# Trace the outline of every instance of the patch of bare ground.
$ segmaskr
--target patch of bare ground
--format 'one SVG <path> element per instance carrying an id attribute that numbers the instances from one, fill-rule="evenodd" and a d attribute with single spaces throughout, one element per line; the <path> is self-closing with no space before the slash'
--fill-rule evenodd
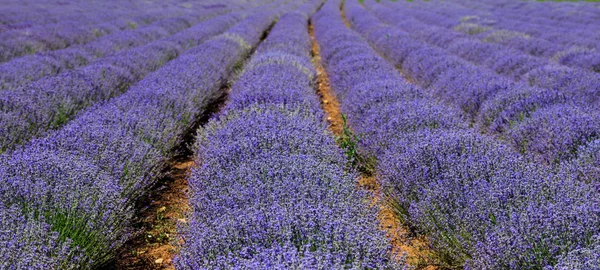
<path id="1" fill-rule="evenodd" d="M 183 224 L 187 222 L 185 218 L 190 211 L 188 196 L 189 190 L 187 178 L 195 165 L 192 147 L 194 143 L 197 130 L 211 119 L 214 115 L 219 113 L 228 104 L 228 96 L 231 91 L 231 86 L 241 74 L 244 65 L 254 53 L 256 46 L 246 54 L 244 58 L 234 65 L 226 81 L 222 86 L 220 90 L 221 95 L 213 100 L 210 104 L 203 109 L 203 113 L 184 131 L 181 144 L 172 151 L 178 155 L 165 165 L 166 176 L 159 180 L 157 184 L 153 187 L 146 198 L 138 203 L 138 218 L 137 227 L 141 233 L 138 234 L 119 249 L 116 261 L 107 267 L 110 269 L 137 270 L 156 269 L 175 269 L 173 260 L 178 252 L 178 248 L 183 242 L 183 238 L 178 235 L 177 228 L 178 224 Z M 261 36 L 261 43 L 268 35 L 273 23 Z"/>
<path id="2" fill-rule="evenodd" d="M 161 269 L 175 269 L 173 259 L 177 254 L 181 239 L 178 234 L 177 225 L 186 222 L 186 215 L 190 210 L 188 196 L 189 188 L 187 179 L 191 169 L 195 166 L 193 152 L 191 148 L 195 139 L 196 129 L 208 122 L 211 117 L 220 111 L 225 106 L 228 94 L 232 90 L 228 84 L 221 88 L 221 95 L 205 108 L 204 113 L 190 126 L 185 130 L 181 145 L 172 151 L 179 154 L 168 162 L 165 167 L 166 176 L 160 179 L 145 198 L 138 203 L 137 221 L 136 228 L 140 231 L 119 250 L 116 261 L 107 268 L 112 269 L 134 270 Z"/>
<path id="3" fill-rule="evenodd" d="M 399 260 L 405 255 L 408 264 L 418 269 L 434 270 L 439 269 L 438 264 L 435 259 L 435 255 L 428 245 L 427 240 L 424 236 L 416 236 L 410 232 L 409 228 L 400 222 L 400 219 L 382 194 L 375 176 L 363 173 L 358 182 L 359 186 L 373 193 L 372 201 L 373 205 L 380 205 L 378 216 L 381 230 L 385 231 L 392 246 L 392 250 L 395 258 Z M 329 129 L 337 136 L 341 136 L 343 129 L 343 121 L 339 103 L 335 95 L 331 89 L 328 76 L 323 66 L 321 61 L 319 44 L 316 41 L 314 35 L 314 26 L 309 23 L 309 32 L 312 42 L 312 46 L 313 62 L 316 68 L 318 77 L 318 85 L 317 92 L 321 98 L 321 103 L 330 123 Z M 341 14 L 346 26 L 350 27 L 342 7 Z"/>
<path id="4" fill-rule="evenodd" d="M 140 217 L 139 225 L 143 232 L 126 244 L 121 250 L 115 266 L 116 269 L 175 269 L 172 263 L 172 259 L 176 253 L 177 249 L 173 242 L 177 237 L 177 222 L 185 222 L 185 214 L 189 209 L 187 193 L 188 192 L 187 175 L 194 163 L 191 156 L 187 156 L 170 162 L 168 175 L 159 181 L 158 187 L 154 189 L 147 200 L 148 206 L 139 213 Z"/>
<path id="5" fill-rule="evenodd" d="M 326 71 L 322 64 L 319 45 L 316 41 L 314 35 L 314 28 L 312 24 L 309 24 L 309 31 L 312 43 L 312 47 L 313 63 L 317 72 L 317 93 L 321 99 L 321 104 L 327 116 L 327 119 L 330 124 L 329 129 L 337 136 L 341 135 L 343 127 L 343 121 L 339 103 L 336 97 L 331 90 L 328 76 Z"/>

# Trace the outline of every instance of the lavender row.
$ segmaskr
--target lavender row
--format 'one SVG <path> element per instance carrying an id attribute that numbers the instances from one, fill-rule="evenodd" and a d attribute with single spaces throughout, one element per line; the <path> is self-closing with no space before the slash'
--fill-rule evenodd
<path id="1" fill-rule="evenodd" d="M 155 40 L 167 37 L 173 34 L 209 18 L 229 11 L 240 9 L 231 2 L 231 7 L 219 9 L 211 12 L 197 12 L 187 16 L 173 17 L 161 20 L 140 28 L 121 31 L 101 37 L 87 44 L 78 46 L 72 46 L 65 49 L 36 54 L 18 58 L 0 65 L 0 90 L 15 88 L 48 75 L 55 75 L 62 71 L 89 64 L 95 60 L 121 51 L 143 45 Z M 260 1 L 255 1 L 255 5 L 260 3 Z"/>
<path id="2" fill-rule="evenodd" d="M 557 26 L 563 28 L 570 28 L 576 31 L 580 29 L 590 30 L 594 27 L 594 23 L 600 18 L 598 4 L 586 3 L 513 3 L 506 1 L 502 2 L 480 1 L 478 7 L 483 10 L 489 12 L 502 14 L 507 17 L 518 19 L 519 21 L 541 25 Z M 468 7 L 472 2 L 467 1 L 460 3 Z"/>
<path id="3" fill-rule="evenodd" d="M 210 103 L 221 95 L 221 88 L 233 67 L 257 42 L 273 18 L 273 9 L 281 3 L 277 2 L 263 8 L 267 11 L 257 12 L 228 31 L 185 53 L 153 74 L 154 79 L 143 80 L 124 95 L 86 111 L 63 128 L 12 153 L 0 156 L 0 179 L 2 179 L 0 213 L 9 219 L 1 221 L 0 249 L 4 256 L 0 267 L 23 269 L 89 268 L 101 266 L 113 256 L 116 249 L 128 239 L 132 231 L 129 226 L 133 215 L 132 207 L 136 199 L 148 189 L 160 175 L 162 165 L 173 153 L 183 134 L 204 111 Z"/>
<path id="4" fill-rule="evenodd" d="M 26 30 L 14 30 L 5 32 L 0 35 L 0 62 L 4 62 L 15 58 L 34 53 L 65 48 L 72 45 L 79 44 L 84 44 L 104 35 L 128 29 L 133 29 L 139 25 L 145 25 L 159 19 L 153 16 L 141 16 L 131 19 L 117 19 L 99 24 L 87 25 L 80 25 L 75 21 L 65 22 L 47 27 L 41 26 L 34 27 Z"/>
<path id="5" fill-rule="evenodd" d="M 195 17 L 173 17 L 166 19 L 157 21 L 141 28 L 121 31 L 104 36 L 84 45 L 78 46 L 72 46 L 65 49 L 35 54 L 22 57 L 0 64 L 0 90 L 7 89 L 14 89 L 41 78 L 45 76 L 55 75 L 65 70 L 73 69 L 90 63 L 97 59 L 125 50 L 144 45 L 152 41 L 164 38 L 186 29 L 204 19 Z"/>
<path id="6" fill-rule="evenodd" d="M 515 17 L 510 15 L 516 14 L 518 9 L 512 9 L 511 11 L 494 13 L 484 9 L 483 11 L 472 8 L 477 4 L 471 3 L 454 3 L 448 2 L 441 5 L 432 6 L 425 3 L 421 3 L 415 4 L 414 8 L 429 11 L 424 13 L 420 12 L 415 13 L 421 18 L 428 21 L 448 28 L 455 27 L 469 29 L 474 33 L 481 31 L 487 32 L 494 29 L 489 27 L 499 25 L 503 30 L 495 32 L 500 37 L 504 37 L 508 38 L 513 37 L 523 42 L 529 41 L 518 37 L 528 37 L 523 33 L 539 38 L 547 39 L 548 41 L 557 42 L 565 45 L 582 47 L 583 46 L 593 49 L 598 48 L 598 36 L 593 33 L 597 29 L 593 24 L 587 25 L 574 24 L 569 22 L 559 22 L 545 21 L 543 25 L 523 21 L 534 17 L 529 14 Z M 547 41 L 534 38 L 529 40 L 531 46 L 550 46 Z M 433 11 L 437 14 L 433 16 L 427 14 Z M 543 54 L 543 52 L 530 51 L 535 54 Z M 398 4 L 408 8 L 408 6 L 401 3 Z M 482 25 L 472 24 L 477 22 Z M 444 19 L 438 19 L 441 15 Z M 544 6 L 543 3 L 537 6 Z M 509 30 L 516 30 L 516 32 Z"/>
<path id="7" fill-rule="evenodd" d="M 534 55 L 550 57 L 570 47 L 581 47 L 593 50 L 600 48 L 597 43 L 600 38 L 593 36 L 593 28 L 585 30 L 577 29 L 581 27 L 573 26 L 566 28 L 560 28 L 565 23 L 555 24 L 534 24 L 526 23 L 517 19 L 508 19 L 504 17 L 505 13 L 487 17 L 474 16 L 461 18 L 462 24 L 478 24 L 484 27 L 490 27 L 499 28 L 497 31 L 491 28 L 488 31 L 495 35 L 500 36 L 504 35 L 507 38 L 515 37 L 514 41 L 507 40 L 508 45 L 516 45 L 521 47 L 526 51 Z M 524 42 L 528 41 L 530 45 L 529 49 L 525 44 L 518 44 L 518 42 Z M 526 40 L 518 38 L 519 37 L 530 38 Z M 455 26 L 461 27 L 461 24 Z"/>
<path id="8" fill-rule="evenodd" d="M 529 34 L 535 37 L 541 38 L 566 45 L 584 45 L 594 49 L 598 46 L 597 42 L 600 36 L 593 32 L 598 28 L 593 24 L 585 24 L 577 23 L 575 19 L 582 15 L 576 11 L 570 14 L 571 18 L 562 21 L 558 21 L 540 16 L 532 16 L 530 7 L 514 5 L 507 5 L 501 8 L 486 7 L 486 3 L 481 3 L 475 11 L 472 3 L 464 2 L 460 5 L 455 7 L 461 8 L 472 15 L 468 21 L 466 16 L 463 21 L 467 22 L 473 19 L 489 25 L 500 25 L 509 30 L 514 30 Z M 544 13 L 543 8 L 550 6 L 547 4 L 538 4 L 537 7 L 542 14 Z M 591 19 L 592 22 L 598 19 Z M 555 19 L 558 17 L 553 15 Z"/>
<path id="9" fill-rule="evenodd" d="M 471 22 L 459 25 L 454 28 L 467 32 L 479 29 L 474 36 L 486 42 L 501 44 L 509 48 L 515 49 L 533 56 L 540 57 L 556 62 L 559 64 L 593 72 L 600 72 L 600 65 L 599 40 L 588 40 L 584 38 L 577 38 L 569 37 L 569 41 L 575 44 L 559 45 L 554 40 L 548 41 L 541 38 L 532 37 L 531 35 L 523 33 L 524 29 L 509 27 L 514 23 L 502 21 L 495 24 L 491 27 Z M 563 36 L 567 34 L 561 34 L 560 31 L 553 30 L 553 33 Z M 513 22 L 517 25 L 522 25 L 518 22 Z M 564 33 L 568 33 L 567 29 Z M 507 28 L 512 30 L 505 30 Z"/>
<path id="10" fill-rule="evenodd" d="M 49 130 L 58 128 L 66 123 L 71 119 L 81 110 L 98 102 L 104 101 L 126 92 L 129 87 L 187 50 L 202 43 L 210 38 L 223 32 L 239 20 L 245 13 L 234 13 L 225 15 L 206 21 L 167 38 L 155 41 L 143 46 L 123 51 L 117 54 L 99 60 L 87 66 L 73 70 L 64 72 L 56 76 L 44 78 L 20 88 L 3 91 L 5 95 L 0 100 L 0 127 L 0 151 L 10 150 L 34 137 L 42 136 Z M 151 76 L 143 80 L 150 82 L 164 79 L 160 77 Z"/>
<path id="11" fill-rule="evenodd" d="M 123 19 L 119 18 L 97 24 L 86 25 L 76 21 L 66 21 L 46 26 L 38 26 L 26 29 L 8 31 L 0 34 L 0 62 L 4 62 L 14 58 L 34 53 L 60 49 L 79 44 L 85 44 L 107 34 L 118 32 L 127 29 L 134 29 L 141 25 L 146 25 L 160 19 L 166 18 L 171 16 L 188 15 L 195 15 L 192 10 L 187 10 L 176 5 L 171 5 L 154 14 L 147 14 L 135 16 L 131 19 Z M 210 14 L 210 11 L 199 10 L 200 13 L 204 12 Z"/>
<path id="12" fill-rule="evenodd" d="M 485 66 L 516 81 L 521 80 L 531 85 L 552 90 L 557 90 L 574 97 L 578 101 L 591 104 L 598 103 L 600 90 L 600 75 L 557 66 L 546 61 L 522 54 L 513 50 L 506 49 L 499 46 L 478 41 L 463 34 L 450 31 L 446 31 L 442 28 L 426 25 L 418 21 L 404 17 L 403 21 L 398 20 L 397 13 L 408 15 L 407 11 L 399 10 L 391 11 L 379 5 L 370 6 L 374 13 L 385 21 L 393 24 L 411 33 L 412 37 L 426 41 L 432 44 L 446 49 L 453 54 L 478 65 Z"/>
<path id="13" fill-rule="evenodd" d="M 383 232 L 377 230 L 376 211 L 364 202 L 369 199 L 364 192 L 356 189 L 357 173 L 346 166 L 346 159 L 327 128 L 318 99 L 314 91 L 316 72 L 312 67 L 309 54 L 311 46 L 307 26 L 308 15 L 313 13 L 322 1 L 309 2 L 294 12 L 282 16 L 250 61 L 244 67 L 243 72 L 232 88 L 230 101 L 222 114 L 199 130 L 196 151 L 198 167 L 194 168 L 190 177 L 192 214 L 184 236 L 185 244 L 175 264 L 181 269 L 221 269 L 225 268 L 262 269 L 399 269 L 400 265 L 390 261 L 389 246 Z"/>
<path id="14" fill-rule="evenodd" d="M 549 90 L 526 87 L 518 84 L 503 88 L 494 95 L 492 91 L 485 91 L 494 85 L 494 76 L 480 76 L 481 72 L 476 68 L 467 68 L 458 61 L 446 56 L 439 49 L 436 57 L 431 51 L 424 50 L 420 58 L 414 56 L 427 45 L 415 41 L 394 29 L 386 28 L 391 31 L 386 34 L 392 38 L 379 38 L 375 45 L 393 62 L 402 67 L 404 59 L 413 59 L 407 71 L 426 75 L 428 71 L 439 72 L 434 67 L 440 64 L 439 82 L 431 85 L 434 90 L 448 90 L 454 93 L 448 96 L 446 91 L 441 98 L 453 103 L 471 100 L 479 95 L 469 96 L 475 93 L 489 93 L 487 100 L 482 100 L 474 124 L 482 131 L 494 135 L 507 142 L 522 153 L 533 156 L 535 160 L 545 163 L 564 163 L 578 171 L 579 178 L 586 182 L 597 183 L 600 169 L 600 156 L 590 154 L 597 149 L 600 126 L 600 115 L 592 108 L 586 108 L 572 102 L 572 97 L 554 89 Z M 524 61 L 511 61 L 510 51 L 496 49 L 492 46 L 464 39 L 456 38 L 457 42 L 448 42 L 457 36 L 450 34 L 445 36 L 443 31 L 424 31 L 434 45 L 450 44 L 448 50 L 464 58 L 480 64 L 486 55 L 490 58 L 484 62 L 489 63 L 497 59 L 499 64 L 523 65 Z M 560 83 L 597 96 L 598 90 L 588 90 L 572 81 L 563 79 Z M 391 19 L 391 15 L 372 3 L 367 2 L 378 18 Z M 428 59 L 429 67 L 421 70 L 414 67 L 423 66 L 422 59 Z M 463 96 L 453 99 L 447 99 L 457 93 Z M 422 24 L 414 23 L 412 27 L 419 29 Z M 454 84 L 446 78 L 454 78 Z M 588 96 L 588 102 L 595 99 Z"/>
<path id="15" fill-rule="evenodd" d="M 42 1 L 3 1 L 3 11 L 0 15 L 0 25 L 4 31 L 20 30 L 38 26 L 49 26 L 52 24 L 60 25 L 66 21 L 76 21 L 86 25 L 95 24 L 117 19 L 120 17 L 130 17 L 134 14 L 142 12 L 152 12 L 157 10 L 158 5 L 148 2 L 148 4 L 138 1 L 127 2 L 107 1 L 98 2 L 80 1 L 73 1 L 62 3 Z M 173 6 L 173 0 L 168 4 Z"/>
<path id="16" fill-rule="evenodd" d="M 389 26 L 370 29 L 377 24 L 377 19 L 370 15 L 370 20 L 365 16 L 356 18 L 364 21 L 356 26 L 366 35 L 368 31 L 374 33 L 369 38 L 382 53 L 410 77 L 422 86 L 430 89 L 439 98 L 459 107 L 468 113 L 482 131 L 499 136 L 521 152 L 545 163 L 557 163 L 577 157 L 577 148 L 599 137 L 600 115 L 586 109 L 587 103 L 592 102 L 597 94 L 583 87 L 579 90 L 571 84 L 564 84 L 572 87 L 573 93 L 563 93 L 554 89 L 546 90 L 530 87 L 519 83 L 515 83 L 456 57 L 443 50 L 413 39 L 411 35 Z M 467 40 L 461 39 L 452 34 L 444 35 L 442 31 L 429 35 L 430 40 L 435 40 L 435 44 L 446 43 L 456 37 L 457 42 L 452 44 L 448 50 L 469 59 L 488 56 L 492 61 L 499 58 L 493 55 L 512 57 L 507 50 L 491 50 L 495 47 Z M 389 19 L 395 16 L 375 5 L 369 5 L 380 18 Z M 417 22 L 412 24 L 417 30 L 421 24 Z M 381 38 L 385 30 L 389 38 Z M 580 100 L 584 108 L 572 100 Z M 470 44 L 469 49 L 465 46 L 461 47 L 453 44 L 463 45 Z M 543 122 L 548 125 L 538 125 Z"/>
<path id="17" fill-rule="evenodd" d="M 600 72 L 600 55 L 597 51 L 600 47 L 597 39 L 589 39 L 589 32 L 596 31 L 591 29 L 587 31 L 588 34 L 584 37 L 575 37 L 570 35 L 574 32 L 570 30 L 564 30 L 563 32 L 555 27 L 545 27 L 535 26 L 538 31 L 544 33 L 551 33 L 560 37 L 570 43 L 566 44 L 557 44 L 558 39 L 551 37 L 545 37 L 551 40 L 534 37 L 527 33 L 533 26 L 529 25 L 525 25 L 521 22 L 515 21 L 509 21 L 502 17 L 505 14 L 498 14 L 500 18 L 485 16 L 483 19 L 476 15 L 464 16 L 458 15 L 463 13 L 472 14 L 468 11 L 459 12 L 451 8 L 440 11 L 439 14 L 432 14 L 431 9 L 426 6 L 419 7 L 427 12 L 418 12 L 420 18 L 432 23 L 440 24 L 436 18 L 441 16 L 452 22 L 444 25 L 447 27 L 452 27 L 457 30 L 470 34 L 486 42 L 493 43 L 497 43 L 533 56 L 545 58 L 566 66 L 594 72 Z"/>
<path id="18" fill-rule="evenodd" d="M 3 11 L 0 15 L 0 33 L 15 30 L 22 30 L 38 26 L 60 25 L 60 22 L 71 21 L 78 21 L 82 24 L 96 24 L 117 19 L 120 17 L 129 17 L 133 14 L 132 10 L 139 11 L 136 6 L 126 3 L 119 5 L 115 5 L 109 1 L 98 3 L 99 5 L 90 2 L 86 3 L 83 2 L 77 3 L 72 2 L 66 5 L 60 5 L 55 2 L 27 1 L 13 1 L 13 4 L 8 1 L 3 1 Z M 109 3 L 110 9 L 108 7 L 105 3 Z"/>
<path id="19" fill-rule="evenodd" d="M 600 225 L 596 191 L 587 184 L 577 180 L 568 173 L 554 174 L 546 167 L 526 162 L 511 149 L 466 127 L 466 123 L 455 110 L 437 102 L 419 89 L 409 84 L 356 33 L 346 28 L 340 17 L 338 7 L 332 4 L 328 16 L 316 21 L 316 33 L 323 49 L 322 54 L 333 87 L 354 129 L 364 136 L 361 150 L 377 158 L 376 176 L 386 194 L 392 199 L 400 217 L 419 232 L 427 235 L 431 244 L 449 265 L 471 269 L 506 269 L 541 268 L 554 265 L 563 254 L 586 245 Z M 347 0 L 345 8 L 346 14 L 351 23 L 357 18 L 367 16 L 366 11 L 357 3 Z M 379 40 L 392 38 L 394 34 L 381 30 Z"/>

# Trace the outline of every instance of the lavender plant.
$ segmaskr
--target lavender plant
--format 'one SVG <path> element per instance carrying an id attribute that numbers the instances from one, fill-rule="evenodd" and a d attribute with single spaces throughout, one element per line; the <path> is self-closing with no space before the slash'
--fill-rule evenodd
<path id="1" fill-rule="evenodd" d="M 196 164 L 190 179 L 192 212 L 189 223 L 185 225 L 185 243 L 175 264 L 182 269 L 258 268 L 281 269 L 297 268 L 318 269 L 346 268 L 357 269 L 373 268 L 382 269 L 397 269 L 403 266 L 390 258 L 390 247 L 382 231 L 377 228 L 376 209 L 366 205 L 367 193 L 356 189 L 356 172 L 346 166 L 345 156 L 327 128 L 318 100 L 313 88 L 316 74 L 309 60 L 310 41 L 306 25 L 308 17 L 322 2 L 318 0 L 308 2 L 292 13 L 282 16 L 250 61 L 245 65 L 242 73 L 233 86 L 229 103 L 218 117 L 199 130 L 196 145 Z"/>
<path id="2" fill-rule="evenodd" d="M 59 128 L 72 119 L 80 111 L 98 102 L 104 101 L 119 95 L 128 90 L 130 86 L 136 83 L 149 85 L 154 84 L 161 78 L 159 73 L 151 73 L 191 48 L 224 31 L 238 20 L 235 14 L 218 17 L 197 25 L 184 31 L 169 37 L 101 59 L 87 66 L 62 73 L 54 77 L 46 77 L 21 88 L 10 91 L 4 91 L 5 96 L 0 99 L 0 108 L 4 113 L 0 121 L 5 128 L 0 136 L 0 151 L 10 150 L 32 138 L 42 136 L 50 130 Z"/>
<path id="3" fill-rule="evenodd" d="M 336 2 L 314 16 L 317 40 L 321 43 L 323 56 L 334 89 L 344 108 L 360 108 L 372 102 L 368 119 L 380 119 L 384 121 L 368 121 L 349 113 L 349 119 L 356 130 L 381 130 L 380 136 L 364 136 L 373 143 L 386 140 L 375 153 L 378 163 L 376 175 L 384 191 L 402 219 L 416 231 L 428 235 L 429 241 L 448 265 L 473 269 L 532 268 L 536 269 L 555 265 L 567 252 L 588 245 L 599 225 L 595 188 L 574 176 L 570 170 L 554 171 L 543 165 L 529 163 L 509 147 L 469 129 L 459 113 L 436 102 L 437 94 L 421 93 L 422 99 L 430 104 L 431 110 L 416 110 L 424 106 L 406 106 L 404 110 L 385 110 L 384 106 L 390 103 L 368 98 L 378 95 L 367 94 L 348 102 L 349 92 L 360 88 L 358 82 L 379 81 L 386 75 L 391 80 L 403 80 L 393 67 L 375 53 L 361 37 L 347 28 L 342 22 Z M 440 77 L 445 71 L 437 65 L 447 68 L 460 67 L 460 61 L 444 61 L 439 50 L 422 49 L 418 55 L 396 56 L 402 60 L 401 66 L 411 71 L 417 81 Z M 348 20 L 373 44 L 385 44 L 387 28 L 381 27 L 358 3 L 347 1 L 344 8 Z M 404 129 L 407 125 L 386 125 L 404 118 L 418 123 L 422 119 L 432 119 L 412 128 Z M 415 94 L 398 95 L 398 103 L 410 104 Z M 450 121 L 431 122 L 440 118 L 436 113 L 446 115 Z M 342 60 L 349 59 L 368 59 L 367 64 Z M 392 37 L 395 41 L 406 37 L 392 31 Z M 411 93 L 405 88 L 397 87 L 399 93 Z M 435 69 L 426 69 L 427 65 L 436 65 Z M 432 86 L 431 91 L 441 91 Z M 383 55 L 394 53 L 386 50 Z M 501 88 L 497 92 L 509 91 Z"/>
<path id="4" fill-rule="evenodd" d="M 2 205 L 6 211 L 20 211 L 21 215 L 15 215 L 3 222 L 0 231 L 14 231 L 11 224 L 25 220 L 23 230 L 17 230 L 7 245 L 0 245 L 0 250 L 5 254 L 15 254 L 14 250 L 28 252 L 20 257 L 12 257 L 7 260 L 18 269 L 48 265 L 57 268 L 89 268 L 101 266 L 113 257 L 117 248 L 127 240 L 132 232 L 130 224 L 134 202 L 143 195 L 160 175 L 162 165 L 170 157 L 191 122 L 202 114 L 210 102 L 218 98 L 221 88 L 232 68 L 258 41 L 273 19 L 278 10 L 272 6 L 264 11 L 251 10 L 249 17 L 223 34 L 213 38 L 202 45 L 195 47 L 155 72 L 158 78 L 170 76 L 171 80 L 158 80 L 134 85 L 127 93 L 86 111 L 62 128 L 42 138 L 34 140 L 18 150 L 4 155 L 0 158 L 3 182 L 11 184 L 2 186 Z M 47 258 L 42 262 L 29 260 L 28 258 Z M 279 9 L 290 8 L 282 5 Z"/>

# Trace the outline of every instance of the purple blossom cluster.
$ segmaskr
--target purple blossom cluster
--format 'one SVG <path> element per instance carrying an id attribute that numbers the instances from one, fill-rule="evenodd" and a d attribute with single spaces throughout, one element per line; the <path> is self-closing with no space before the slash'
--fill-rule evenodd
<path id="1" fill-rule="evenodd" d="M 589 247 L 585 248 L 577 249 L 570 252 L 565 256 L 561 258 L 557 265 L 553 267 L 547 269 L 554 270 L 571 270 L 575 269 L 580 270 L 586 269 L 591 270 L 596 270 L 600 269 L 600 240 L 597 236 Z"/>
<path id="2" fill-rule="evenodd" d="M 112 259 L 116 251 L 133 233 L 131 226 L 134 202 L 142 196 L 160 175 L 166 160 L 173 155 L 184 134 L 207 108 L 210 103 L 222 95 L 222 87 L 233 68 L 257 43 L 272 22 L 281 3 L 276 2 L 247 11 L 248 17 L 224 33 L 190 49 L 151 74 L 148 78 L 133 85 L 128 92 L 105 103 L 96 105 L 83 112 L 65 126 L 14 151 L 0 156 L 0 178 L 4 184 L 0 188 L 0 204 L 1 226 L 0 251 L 8 256 L 1 262 L 13 269 L 84 268 L 100 267 Z M 218 25 L 224 23 L 219 20 L 208 21 Z"/>
<path id="3" fill-rule="evenodd" d="M 569 167 L 555 171 L 544 165 L 528 162 L 511 148 L 473 130 L 457 110 L 435 100 L 450 101 L 434 92 L 442 85 L 431 83 L 426 92 L 406 82 L 392 66 L 369 46 L 368 41 L 385 56 L 391 54 L 401 60 L 399 66 L 413 73 L 409 78 L 416 81 L 442 76 L 445 70 L 461 66 L 461 61 L 451 59 L 437 66 L 436 62 L 445 61 L 434 48 L 423 48 L 420 54 L 417 45 L 405 45 L 399 42 L 389 44 L 386 40 L 408 40 L 405 35 L 381 24 L 357 2 L 347 0 L 343 8 L 350 23 L 362 36 L 346 27 L 342 21 L 339 10 L 339 2 L 328 2 L 315 17 L 315 34 L 322 48 L 322 57 L 331 80 L 332 87 L 340 101 L 353 129 L 363 136 L 362 149 L 377 160 L 376 177 L 401 219 L 418 232 L 425 234 L 442 259 L 450 264 L 467 269 L 538 269 L 555 265 L 571 251 L 588 247 L 600 227 L 599 198 L 594 184 L 583 181 Z M 382 50 L 386 46 L 410 53 L 405 56 Z M 491 93 L 498 83 L 490 79 Z M 430 53 L 435 60 L 426 59 L 426 53 Z M 583 154 L 582 160 L 596 157 Z M 464 80 L 474 80 L 466 75 Z M 487 86 L 483 81 L 479 87 Z"/>
<path id="4" fill-rule="evenodd" d="M 175 265 L 181 269 L 400 269 L 403 265 L 391 259 L 391 249 L 384 232 L 379 230 L 375 208 L 368 205 L 368 194 L 356 188 L 357 173 L 347 166 L 346 158 L 328 130 L 315 90 L 316 73 L 310 60 L 311 45 L 307 27 L 308 17 L 322 4 L 321 0 L 307 2 L 294 11 L 282 16 L 253 56 L 244 66 L 244 70 L 232 87 L 229 101 L 223 112 L 199 130 L 196 145 L 196 165 L 192 170 L 190 180 L 192 213 L 188 222 L 184 226 L 184 244 Z"/>
<path id="5" fill-rule="evenodd" d="M 238 12 L 220 16 L 198 24 L 192 27 L 168 37 L 150 43 L 146 45 L 122 51 L 114 55 L 103 58 L 83 67 L 63 72 L 56 76 L 49 76 L 13 90 L 5 90 L 0 98 L 0 151 L 10 150 L 34 137 L 42 136 L 49 130 L 58 128 L 76 116 L 78 112 L 98 102 L 104 101 L 124 93 L 137 82 L 141 84 L 151 84 L 161 79 L 161 75 L 152 72 L 191 48 L 204 42 L 210 38 L 223 32 L 243 17 L 243 13 Z"/>

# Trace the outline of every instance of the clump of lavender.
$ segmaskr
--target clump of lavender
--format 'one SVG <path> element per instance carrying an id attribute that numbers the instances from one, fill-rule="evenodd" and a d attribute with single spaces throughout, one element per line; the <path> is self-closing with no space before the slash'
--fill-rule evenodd
<path id="1" fill-rule="evenodd" d="M 323 56 L 333 88 L 346 112 L 353 112 L 352 108 L 369 108 L 368 118 L 358 109 L 356 114 L 348 113 L 348 118 L 356 130 L 382 130 L 379 136 L 369 135 L 362 138 L 372 144 L 387 139 L 375 153 L 377 160 L 377 178 L 402 219 L 417 232 L 425 233 L 440 256 L 449 265 L 471 269 L 522 268 L 542 268 L 555 265 L 562 256 L 575 249 L 586 246 L 600 225 L 596 191 L 592 185 L 580 180 L 569 170 L 553 170 L 541 164 L 532 164 L 507 145 L 469 129 L 457 112 L 436 101 L 440 99 L 468 113 L 479 112 L 473 105 L 481 103 L 499 92 L 508 92 L 513 85 L 503 86 L 495 81 L 490 73 L 483 85 L 470 78 L 467 86 L 476 85 L 473 92 L 452 92 L 451 84 L 458 74 L 462 74 L 460 68 L 469 67 L 457 59 L 444 60 L 445 51 L 426 47 L 404 55 L 395 55 L 392 60 L 402 59 L 401 68 L 409 72 L 409 78 L 427 87 L 421 98 L 428 102 L 431 109 L 418 110 L 426 106 L 407 106 L 396 114 L 385 109 L 391 101 L 381 102 L 375 94 L 351 95 L 355 85 L 368 85 L 369 81 L 377 82 L 384 76 L 402 81 L 398 73 L 372 50 L 360 36 L 348 29 L 341 20 L 336 4 L 333 2 L 315 16 L 316 36 L 321 43 Z M 394 42 L 398 42 L 399 38 L 385 39 L 386 30 L 391 28 L 382 24 L 357 3 L 349 1 L 345 3 L 345 12 L 351 24 L 384 55 L 393 55 Z M 407 91 L 410 87 L 392 86 L 398 93 L 396 104 L 410 104 L 417 99 Z M 523 102 L 523 111 L 534 116 L 539 110 L 532 103 Z M 465 73 L 484 74 L 472 68 L 464 68 Z M 529 118 L 507 115 L 521 123 Z M 528 97 L 528 94 L 513 96 L 517 100 Z M 366 59 L 365 64 L 346 59 Z M 442 118 L 440 112 L 445 112 L 447 118 Z M 381 88 L 383 94 L 391 90 Z M 485 91 L 487 82 L 492 87 Z M 435 38 L 443 41 L 443 35 Z M 579 143 L 569 144 L 576 148 Z M 353 97 L 351 103 L 346 97 Z M 382 119 L 368 121 L 363 119 Z"/>
<path id="2" fill-rule="evenodd" d="M 262 33 L 269 27 L 278 9 L 267 9 L 266 11 L 250 10 L 248 19 L 235 26 L 231 30 L 189 50 L 152 74 L 152 79 L 146 79 L 136 84 L 126 93 L 105 103 L 93 106 L 60 129 L 43 138 L 37 139 L 14 151 L 0 156 L 0 178 L 5 184 L 0 187 L 0 202 L 8 213 L 1 223 L 0 231 L 12 231 L 15 223 L 23 224 L 24 228 L 11 235 L 10 245 L 0 245 L 0 252 L 13 255 L 16 250 L 30 253 L 10 259 L 10 263 L 28 268 L 87 268 L 100 267 L 113 258 L 116 251 L 130 236 L 134 202 L 148 190 L 160 175 L 161 168 L 169 157 L 174 155 L 184 133 L 206 109 L 210 103 L 219 97 L 226 78 L 233 68 L 258 42 Z M 214 20 L 217 30 L 208 28 L 200 31 L 217 31 L 224 21 Z M 27 261 L 31 258 L 39 258 L 45 261 Z M 281 6 L 283 10 L 291 7 Z M 17 247 L 15 243 L 24 243 Z"/>
<path id="3" fill-rule="evenodd" d="M 321 1 L 310 1 L 294 13 L 282 16 L 256 54 L 245 66 L 239 78 L 232 88 L 231 98 L 223 113 L 198 131 L 196 150 L 198 168 L 193 168 L 190 180 L 192 212 L 188 223 L 183 226 L 185 243 L 175 263 L 183 269 L 255 268 L 286 269 L 292 268 L 329 269 L 347 268 L 354 269 L 398 269 L 404 266 L 391 258 L 391 250 L 383 231 L 379 231 L 375 208 L 368 205 L 368 194 L 356 188 L 357 173 L 347 166 L 345 156 L 327 127 L 314 90 L 315 71 L 308 62 L 310 45 L 306 24 L 308 15 L 317 8 Z"/>

